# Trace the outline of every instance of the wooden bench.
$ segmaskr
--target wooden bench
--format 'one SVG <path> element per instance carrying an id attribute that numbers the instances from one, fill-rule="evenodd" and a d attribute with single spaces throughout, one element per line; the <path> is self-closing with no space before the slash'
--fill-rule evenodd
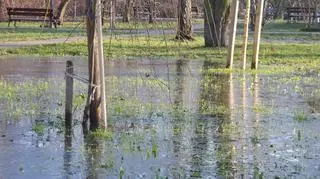
<path id="1" fill-rule="evenodd" d="M 192 6 L 191 8 L 191 12 L 197 15 L 199 14 L 199 8 L 196 6 Z"/>
<path id="2" fill-rule="evenodd" d="M 9 7 L 7 8 L 8 20 L 8 27 L 9 27 L 11 22 L 14 22 L 14 26 L 16 27 L 16 22 L 19 21 L 31 21 L 48 22 L 50 27 L 51 28 L 53 24 L 55 28 L 57 27 L 57 23 L 58 23 L 55 17 L 54 18 L 53 10 L 51 9 L 30 8 L 13 8 Z"/>
<path id="3" fill-rule="evenodd" d="M 295 7 L 288 7 L 286 8 L 287 16 L 287 20 L 288 22 L 293 21 L 301 21 L 307 19 L 308 19 L 309 16 L 314 20 L 319 17 L 316 12 L 315 8 L 296 7 Z"/>
<path id="4" fill-rule="evenodd" d="M 203 13 L 200 13 L 200 11 L 198 7 L 199 6 L 192 6 L 191 9 L 192 16 L 199 18 L 203 16 Z"/>
<path id="5" fill-rule="evenodd" d="M 134 6 L 132 7 L 133 9 L 134 17 L 136 17 L 136 18 L 140 16 L 140 15 L 144 16 L 148 16 L 149 15 L 151 11 L 151 7 L 149 6 Z"/>

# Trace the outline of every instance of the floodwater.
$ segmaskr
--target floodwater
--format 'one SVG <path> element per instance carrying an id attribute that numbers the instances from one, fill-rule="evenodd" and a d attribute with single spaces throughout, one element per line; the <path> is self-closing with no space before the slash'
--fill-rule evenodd
<path id="1" fill-rule="evenodd" d="M 87 60 L 79 57 L 59 58 L 10 57 L 0 60 L 0 178 L 212 178 L 318 178 L 320 174 L 320 117 L 319 113 L 320 85 L 319 73 L 315 71 L 298 74 L 258 74 L 220 73 L 210 70 L 217 65 L 207 61 L 153 59 L 149 60 L 137 59 L 125 60 L 108 60 L 106 64 L 106 78 L 108 121 L 112 137 L 84 138 L 81 127 L 82 112 L 87 85 L 76 81 L 74 92 L 74 128 L 71 136 L 64 134 L 64 73 L 66 60 L 73 60 L 75 65 L 75 73 L 85 77 Z"/>

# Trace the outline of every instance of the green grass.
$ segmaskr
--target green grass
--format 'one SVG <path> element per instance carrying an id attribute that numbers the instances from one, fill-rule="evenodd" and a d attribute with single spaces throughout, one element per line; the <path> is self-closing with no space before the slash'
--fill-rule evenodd
<path id="1" fill-rule="evenodd" d="M 119 37 L 110 41 L 105 41 L 104 48 L 105 56 L 112 57 L 139 57 L 143 56 L 148 57 L 163 57 L 161 58 L 182 57 L 192 59 L 211 59 L 219 62 L 224 63 L 226 56 L 226 48 L 207 48 L 203 46 L 204 42 L 203 38 L 201 36 L 194 38 L 197 40 L 190 42 L 179 42 L 172 40 L 174 36 L 162 37 L 164 36 L 153 36 L 149 38 L 145 37 L 126 38 L 124 37 Z M 299 63 L 305 64 L 301 68 L 316 67 L 320 61 L 320 44 L 278 44 L 264 43 L 261 45 L 260 58 L 260 65 L 272 67 L 277 67 L 284 64 L 287 68 L 292 67 L 299 67 Z M 51 45 L 42 45 L 20 48 L 4 49 L 0 49 L 0 56 L 11 55 L 29 56 L 31 55 L 38 56 L 87 56 L 87 47 L 85 42 L 78 42 L 80 43 L 75 43 Z M 235 64 L 240 63 L 240 58 L 241 44 L 237 44 L 235 54 Z M 250 60 L 252 49 L 252 44 L 249 44 L 248 51 L 248 60 Z"/>
<path id="2" fill-rule="evenodd" d="M 9 28 L 7 22 L 2 22 L 0 25 L 0 42 L 15 41 L 41 40 L 59 38 L 66 38 L 70 36 L 86 36 L 86 24 L 83 22 L 67 22 L 57 28 L 40 28 L 41 23 L 17 22 L 17 28 L 13 27 L 13 23 Z M 169 21 L 167 22 L 157 22 L 150 24 L 146 22 L 142 22 L 122 23 L 123 22 L 116 23 L 116 28 L 114 33 L 129 33 L 127 32 L 121 32 L 121 30 L 137 30 L 148 29 L 152 30 L 157 29 L 172 29 L 176 28 L 176 21 Z M 110 34 L 109 29 L 109 24 L 107 23 L 103 26 L 104 31 L 104 35 Z M 199 23 L 198 21 L 195 22 Z"/>
<path id="3" fill-rule="evenodd" d="M 306 24 L 304 23 L 287 23 L 287 21 L 279 20 L 274 20 L 276 21 L 266 22 L 263 28 L 263 31 L 274 32 L 298 32 L 302 29 L 306 27 Z"/>

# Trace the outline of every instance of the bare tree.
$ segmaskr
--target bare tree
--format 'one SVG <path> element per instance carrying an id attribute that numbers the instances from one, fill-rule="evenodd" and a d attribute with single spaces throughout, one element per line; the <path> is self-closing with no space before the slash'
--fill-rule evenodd
<path id="1" fill-rule="evenodd" d="M 231 1 L 225 0 L 204 0 L 204 8 L 205 12 L 204 23 L 204 30 L 205 46 L 227 46 L 229 40 L 228 31 L 230 23 L 229 21 L 230 15 L 230 11 Z"/>
<path id="2" fill-rule="evenodd" d="M 192 24 L 191 19 L 192 21 L 191 12 L 191 0 L 179 0 L 178 5 L 178 26 L 177 33 L 175 38 L 178 40 L 193 40 L 192 33 Z"/>

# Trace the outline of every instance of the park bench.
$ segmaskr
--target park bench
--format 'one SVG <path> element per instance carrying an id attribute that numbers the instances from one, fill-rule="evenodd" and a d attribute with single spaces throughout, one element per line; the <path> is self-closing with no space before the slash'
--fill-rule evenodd
<path id="1" fill-rule="evenodd" d="M 199 10 L 198 6 L 192 6 L 191 8 L 191 12 L 193 17 L 199 17 L 197 18 L 202 17 L 203 14 L 199 12 L 201 11 Z"/>
<path id="2" fill-rule="evenodd" d="M 49 23 L 49 25 L 51 28 L 53 24 L 56 29 L 57 25 L 57 21 L 55 17 L 54 18 L 53 10 L 51 9 L 31 8 L 13 8 L 9 7 L 7 8 L 8 20 L 8 27 L 9 27 L 11 22 L 14 22 L 14 26 L 16 27 L 16 22 L 19 21 L 34 21 L 45 22 Z"/>
<path id="3" fill-rule="evenodd" d="M 133 6 L 134 17 L 139 18 L 141 16 L 148 16 L 150 14 L 151 10 L 150 8 L 152 7 L 148 6 Z"/>
<path id="4" fill-rule="evenodd" d="M 315 20 L 320 17 L 318 15 L 316 12 L 315 8 L 297 7 L 287 7 L 286 10 L 287 16 L 287 20 L 288 22 L 293 21 L 301 21 L 307 19 L 308 19 L 309 15 L 312 19 L 313 20 Z"/>

